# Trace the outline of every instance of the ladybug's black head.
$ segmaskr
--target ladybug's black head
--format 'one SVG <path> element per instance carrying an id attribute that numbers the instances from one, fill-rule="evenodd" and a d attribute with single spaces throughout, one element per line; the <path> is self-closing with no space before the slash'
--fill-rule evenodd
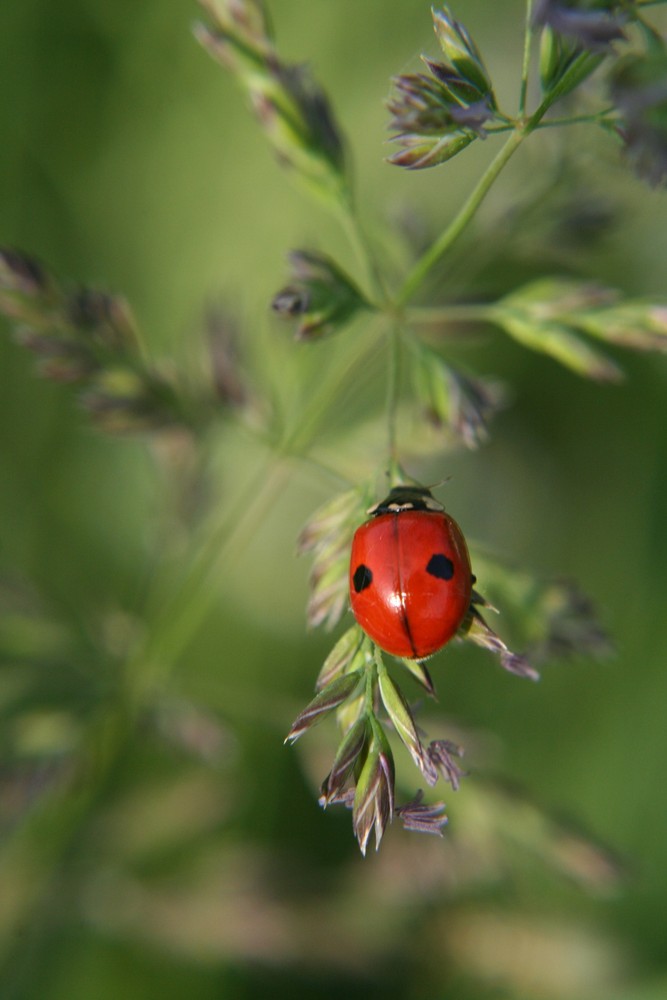
<path id="1" fill-rule="evenodd" d="M 411 485 L 402 485 L 393 488 L 388 496 L 382 501 L 369 509 L 367 513 L 373 516 L 388 513 L 398 513 L 408 510 L 417 510 L 441 512 L 445 509 L 442 504 L 434 498 L 428 488 Z"/>

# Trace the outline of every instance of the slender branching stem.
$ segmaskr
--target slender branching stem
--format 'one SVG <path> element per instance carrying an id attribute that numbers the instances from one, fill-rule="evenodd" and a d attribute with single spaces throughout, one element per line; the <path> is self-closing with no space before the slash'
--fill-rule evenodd
<path id="1" fill-rule="evenodd" d="M 381 309 L 387 302 L 388 298 L 385 286 L 382 271 L 378 264 L 374 250 L 352 200 L 339 205 L 339 219 L 352 248 L 365 272 L 367 284 L 370 291 L 368 297 L 371 305 Z"/>
<path id="2" fill-rule="evenodd" d="M 604 125 L 613 123 L 613 117 L 617 109 L 609 107 L 598 111 L 580 115 L 566 116 L 539 121 L 531 127 L 529 131 L 536 131 L 548 128 L 559 127 L 564 127 L 581 124 L 597 124 Z M 505 124 L 489 126 L 486 130 L 489 135 L 505 133 L 513 130 L 522 123 L 516 120 L 511 124 Z"/>
<path id="3" fill-rule="evenodd" d="M 604 125 L 608 124 L 612 121 L 611 116 L 615 113 L 615 109 L 610 107 L 594 113 L 558 118 L 551 118 L 540 122 L 533 127 L 535 131 L 547 128 L 558 127 L 564 127 L 581 124 L 595 124 Z"/>
<path id="4" fill-rule="evenodd" d="M 388 341 L 388 353 L 386 403 L 387 443 L 389 463 L 390 469 L 394 469 L 398 464 L 397 429 L 398 419 L 398 408 L 400 396 L 400 384 L 399 375 L 400 369 L 401 333 L 398 323 L 390 323 Z"/>
<path id="5" fill-rule="evenodd" d="M 373 335 L 356 338 L 352 347 L 337 356 L 337 363 L 320 379 L 308 401 L 300 410 L 295 423 L 285 434 L 274 450 L 277 454 L 291 457 L 300 456 L 306 453 L 321 426 L 332 407 L 340 405 L 340 394 L 343 389 L 352 382 L 358 370 L 367 367 L 370 358 L 376 355 L 379 349 L 378 330 L 374 329 Z"/>
<path id="6" fill-rule="evenodd" d="M 526 7 L 524 43 L 521 82 L 520 86 L 519 101 L 519 116 L 524 117 L 526 110 L 526 106 L 532 50 L 533 28 L 532 22 L 533 14 L 533 0 L 527 0 Z"/>
<path id="7" fill-rule="evenodd" d="M 405 319 L 413 326 L 489 322 L 493 317 L 493 306 L 482 303 L 461 303 L 442 306 L 426 307 L 412 307 L 406 310 Z"/>
<path id="8" fill-rule="evenodd" d="M 594 72 L 604 58 L 604 54 L 585 51 L 580 54 L 551 90 L 546 94 L 537 109 L 529 116 L 519 120 L 496 156 L 491 162 L 464 204 L 449 225 L 419 259 L 409 273 L 395 300 L 396 306 L 401 308 L 414 296 L 434 266 L 443 258 L 470 223 L 499 175 L 514 153 L 529 134 L 539 128 L 546 113 L 553 104 Z M 572 119 L 568 119 L 567 123 L 572 124 Z"/>
<path id="9" fill-rule="evenodd" d="M 402 307 L 414 296 L 431 270 L 451 248 L 470 223 L 498 176 L 525 137 L 525 130 L 517 127 L 510 135 L 477 184 L 460 210 L 446 229 L 418 260 L 407 277 L 397 296 L 397 304 Z"/>
<path id="10" fill-rule="evenodd" d="M 222 563 L 229 565 L 254 531 L 260 515 L 273 502 L 288 479 L 287 470 L 269 455 L 260 463 L 234 501 L 224 508 L 219 519 L 205 534 L 205 538 L 171 599 L 167 598 L 155 615 L 145 641 L 130 658 L 126 666 L 129 709 L 133 712 L 140 711 L 156 683 L 162 683 L 211 609 L 220 592 L 216 583 Z"/>

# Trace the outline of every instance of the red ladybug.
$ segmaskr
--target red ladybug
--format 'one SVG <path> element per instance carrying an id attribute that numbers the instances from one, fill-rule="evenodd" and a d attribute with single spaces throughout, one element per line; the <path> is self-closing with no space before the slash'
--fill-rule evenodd
<path id="1" fill-rule="evenodd" d="M 429 656 L 444 646 L 457 632 L 470 608 L 473 579 L 467 546 L 459 527 L 426 488 L 400 486 L 393 489 L 387 498 L 369 511 L 371 518 L 357 529 L 352 544 L 349 578 L 351 608 L 359 624 L 377 645 L 387 652 L 397 656 L 420 660 Z"/>

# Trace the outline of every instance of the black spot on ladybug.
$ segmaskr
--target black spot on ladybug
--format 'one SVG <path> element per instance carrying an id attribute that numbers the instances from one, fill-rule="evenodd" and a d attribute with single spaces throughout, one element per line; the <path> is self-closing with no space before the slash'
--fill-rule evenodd
<path id="1" fill-rule="evenodd" d="M 353 583 L 355 591 L 359 593 L 370 586 L 373 577 L 370 568 L 363 564 L 360 564 L 356 569 L 353 576 Z"/>
<path id="2" fill-rule="evenodd" d="M 429 574 L 440 579 L 447 580 L 451 580 L 454 574 L 454 564 L 446 555 L 439 553 L 433 555 L 430 559 L 427 565 L 426 570 Z"/>

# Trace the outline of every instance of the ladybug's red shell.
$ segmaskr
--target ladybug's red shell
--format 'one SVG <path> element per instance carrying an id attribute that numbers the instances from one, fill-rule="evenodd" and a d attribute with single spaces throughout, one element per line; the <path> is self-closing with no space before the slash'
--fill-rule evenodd
<path id="1" fill-rule="evenodd" d="M 395 509 L 386 509 L 391 497 L 376 509 L 385 513 L 378 513 L 357 530 L 353 539 L 350 566 L 350 597 L 352 610 L 359 624 L 377 645 L 391 654 L 412 659 L 422 659 L 436 652 L 454 636 L 469 610 L 472 590 L 472 575 L 468 551 L 462 532 L 454 520 L 442 510 L 397 505 Z M 437 506 L 429 493 L 430 506 Z"/>

